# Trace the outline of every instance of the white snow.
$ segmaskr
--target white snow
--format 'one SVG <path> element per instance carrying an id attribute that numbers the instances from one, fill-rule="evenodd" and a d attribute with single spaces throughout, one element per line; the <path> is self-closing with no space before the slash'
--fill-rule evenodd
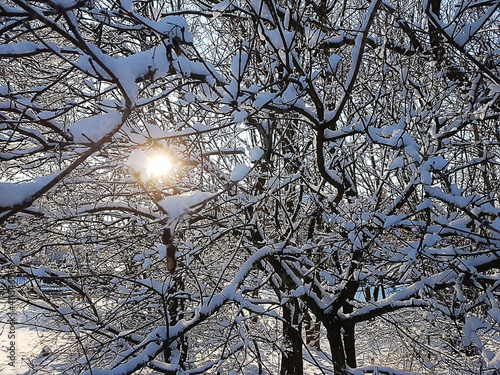
<path id="1" fill-rule="evenodd" d="M 231 69 L 234 76 L 238 79 L 242 76 L 248 60 L 248 56 L 246 53 L 242 53 L 235 56 L 234 55 L 231 65 Z"/>
<path id="2" fill-rule="evenodd" d="M 404 157 L 398 157 L 394 159 L 389 166 L 390 171 L 391 170 L 404 167 Z"/>
<path id="3" fill-rule="evenodd" d="M 488 368 L 495 369 L 499 369 L 500 367 L 500 351 L 495 352 L 497 353 L 491 352 L 490 353 L 492 354 L 488 360 L 487 363 Z"/>
<path id="4" fill-rule="evenodd" d="M 440 236 L 436 234 L 426 234 L 424 238 L 423 245 L 426 246 L 433 246 L 437 243 L 442 240 L 441 236 Z"/>
<path id="5" fill-rule="evenodd" d="M 233 169 L 230 178 L 231 181 L 239 181 L 243 179 L 249 172 L 252 168 L 246 165 L 238 164 Z"/>
<path id="6" fill-rule="evenodd" d="M 20 54 L 18 55 L 25 54 L 34 52 L 40 48 L 44 48 L 43 46 L 27 41 L 21 41 L 23 42 L 4 44 L 0 45 L 0 55 L 7 55 Z"/>
<path id="7" fill-rule="evenodd" d="M 420 162 L 421 158 L 419 152 L 420 147 L 418 145 L 411 136 L 410 134 L 406 133 L 404 133 L 402 137 L 402 141 L 405 148 L 406 153 L 412 157 L 416 162 Z"/>
<path id="8" fill-rule="evenodd" d="M 55 349 L 64 344 L 66 340 L 63 338 L 55 339 L 52 334 L 41 327 L 36 329 L 32 326 L 24 324 L 18 303 L 14 304 L 13 309 L 7 301 L 1 300 L 0 306 L 0 374 L 5 375 L 17 375 L 26 373 L 29 369 L 27 362 L 33 359 L 36 361 L 36 357 L 42 352 L 47 350 L 45 347 L 47 339 L 50 338 L 50 346 Z M 16 344 L 12 345 L 14 349 L 13 353 L 15 357 L 13 363 L 9 357 L 12 349 L 11 340 Z M 3 324 L 9 321 L 10 317 L 15 324 L 11 331 L 10 324 Z M 31 309 L 30 314 L 37 314 L 36 309 Z M 15 338 L 9 337 L 9 334 L 14 334 Z"/>
<path id="9" fill-rule="evenodd" d="M 328 71 L 332 72 L 336 72 L 342 60 L 340 56 L 336 54 L 332 54 L 329 59 L 329 64 L 327 68 Z"/>
<path id="10" fill-rule="evenodd" d="M 166 48 L 162 44 L 149 50 L 136 53 L 130 56 L 124 57 L 114 57 L 103 54 L 101 50 L 92 44 L 87 44 L 92 51 L 98 61 L 94 61 L 89 55 L 83 55 L 76 61 L 75 65 L 81 69 L 92 74 L 96 70 L 101 75 L 111 80 L 112 79 L 106 71 L 103 66 L 115 77 L 119 80 L 119 85 L 132 103 L 136 101 L 138 94 L 138 90 L 136 80 L 149 72 L 153 72 L 155 77 L 159 77 L 163 76 L 168 72 L 170 67 L 169 62 L 166 57 Z M 180 38 L 183 42 L 192 43 L 193 39 L 188 27 L 186 21 L 183 17 L 175 16 L 169 16 L 160 21 L 155 21 L 135 14 L 144 24 L 172 40 L 175 37 Z M 208 73 L 201 63 L 190 63 L 186 58 L 181 58 L 178 66 L 182 65 L 184 71 L 195 72 L 206 75 Z M 128 0 L 122 4 L 125 9 L 131 10 L 132 5 Z"/>
<path id="11" fill-rule="evenodd" d="M 493 14 L 497 9 L 497 5 L 494 1 L 489 9 L 482 16 L 482 17 L 477 20 L 473 23 L 466 23 L 460 31 L 454 38 L 455 42 L 462 47 L 476 34 L 485 23 Z M 444 30 L 453 38 L 453 32 L 448 32 L 448 28 Z M 453 25 L 451 25 L 451 29 L 454 31 Z"/>
<path id="12" fill-rule="evenodd" d="M 124 165 L 132 170 L 134 174 L 139 180 L 144 181 L 147 179 L 147 174 L 148 156 L 144 151 L 140 150 L 133 150 Z"/>
<path id="13" fill-rule="evenodd" d="M 498 217 L 491 223 L 492 235 L 492 236 L 496 238 L 500 238 L 500 217 Z"/>
<path id="14" fill-rule="evenodd" d="M 136 13 L 134 15 L 151 28 L 167 36 L 172 40 L 176 36 L 180 38 L 184 42 L 189 43 L 193 43 L 193 38 L 186 21 L 184 17 L 171 15 L 166 17 L 159 21 L 155 21 L 149 18 L 144 17 Z"/>
<path id="15" fill-rule="evenodd" d="M 116 130 L 117 127 L 121 126 L 122 122 L 122 115 L 117 111 L 113 111 L 107 113 L 89 117 L 76 121 L 69 129 L 76 143 L 82 143 L 97 142 L 111 133 Z"/>
<path id="16" fill-rule="evenodd" d="M 59 172 L 51 175 L 40 177 L 35 178 L 34 182 L 20 183 L 19 184 L 13 183 L 0 183 L 0 207 L 11 207 L 22 203 L 27 200 L 31 197 L 38 191 L 51 181 L 58 176 Z"/>
<path id="17" fill-rule="evenodd" d="M 500 86 L 499 84 L 495 84 L 491 83 L 488 87 L 490 91 L 490 94 L 499 94 L 500 92 Z"/>
<path id="18" fill-rule="evenodd" d="M 160 77 L 165 75 L 168 71 L 170 66 L 166 56 L 166 46 L 160 45 L 149 50 L 136 53 L 126 57 L 115 57 L 104 54 L 96 45 L 88 44 L 94 55 L 95 59 L 87 55 L 83 55 L 74 63 L 80 69 L 91 74 L 98 73 L 107 79 L 111 80 L 118 79 L 119 85 L 132 104 L 136 101 L 138 94 L 138 89 L 136 81 L 138 78 L 142 77 L 150 72 L 154 72 L 154 77 Z M 109 75 L 114 75 L 114 78 Z"/>
<path id="19" fill-rule="evenodd" d="M 421 180 L 422 184 L 427 185 L 432 185 L 432 177 L 431 172 L 440 170 L 444 169 L 448 165 L 448 161 L 441 157 L 432 157 L 423 163 L 420 168 Z"/>
<path id="20" fill-rule="evenodd" d="M 440 187 L 435 187 L 425 186 L 425 190 L 429 195 L 438 199 L 445 202 L 453 204 L 459 207 L 465 207 L 477 198 L 477 196 L 463 196 L 451 194 L 444 193 Z"/>
<path id="21" fill-rule="evenodd" d="M 465 324 L 462 329 L 464 334 L 463 341 L 464 346 L 469 346 L 472 341 L 480 348 L 482 347 L 481 339 L 480 338 L 476 331 L 481 328 L 486 328 L 488 325 L 478 317 L 473 316 L 467 318 Z"/>
<path id="22" fill-rule="evenodd" d="M 257 147 L 252 148 L 250 152 L 250 160 L 251 162 L 255 162 L 261 159 L 264 154 L 264 150 L 260 147 L 257 146 Z"/>
<path id="23" fill-rule="evenodd" d="M 188 212 L 193 207 L 214 196 L 214 194 L 200 191 L 196 191 L 190 194 L 177 195 L 168 197 L 159 202 L 161 206 L 168 214 L 170 218 L 175 218 L 180 216 Z"/>
<path id="24" fill-rule="evenodd" d="M 263 92 L 257 96 L 253 104 L 254 105 L 255 109 L 259 110 L 265 105 L 269 103 L 274 99 L 276 95 L 272 93 L 267 92 Z"/>
<path id="25" fill-rule="evenodd" d="M 197 77 L 205 79 L 209 83 L 214 85 L 215 81 L 211 75 L 211 73 L 202 62 L 191 61 L 184 56 L 178 56 L 174 63 L 176 70 L 184 76 L 193 78 Z"/>
<path id="26" fill-rule="evenodd" d="M 159 259 L 160 261 L 166 257 L 166 246 L 164 245 L 158 245 L 157 249 L 155 250 L 157 251 L 159 255 Z"/>
<path id="27" fill-rule="evenodd" d="M 392 215 L 386 217 L 385 221 L 384 228 L 389 228 L 395 225 L 401 221 L 401 220 L 405 219 L 407 215 L 403 213 L 402 214 Z"/>
<path id="28" fill-rule="evenodd" d="M 240 123 L 244 122 L 244 120 L 248 117 L 248 113 L 245 110 L 241 109 L 236 111 L 233 113 L 234 122 L 239 124 Z"/>
<path id="29" fill-rule="evenodd" d="M 431 199 L 426 199 L 416 207 L 417 211 L 421 211 L 425 209 L 429 209 L 433 208 L 433 204 Z"/>
<path id="30" fill-rule="evenodd" d="M 166 137 L 170 134 L 169 133 L 161 129 L 158 125 L 150 123 L 146 123 L 147 132 L 151 138 L 161 138 Z"/>
<path id="31" fill-rule="evenodd" d="M 121 6 L 125 9 L 131 11 L 133 7 L 133 3 L 132 0 L 120 0 Z"/>

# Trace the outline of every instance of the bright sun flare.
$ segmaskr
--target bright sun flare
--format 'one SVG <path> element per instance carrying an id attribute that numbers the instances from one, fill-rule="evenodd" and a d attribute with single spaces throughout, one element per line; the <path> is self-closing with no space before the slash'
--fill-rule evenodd
<path id="1" fill-rule="evenodd" d="M 161 156 L 152 158 L 148 159 L 148 167 L 147 171 L 148 175 L 158 177 L 164 175 L 169 172 L 172 167 L 172 165 L 168 158 Z"/>

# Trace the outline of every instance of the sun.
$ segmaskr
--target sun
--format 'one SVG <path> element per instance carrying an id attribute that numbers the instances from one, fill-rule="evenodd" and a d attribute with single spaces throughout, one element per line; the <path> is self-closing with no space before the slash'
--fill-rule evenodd
<path id="1" fill-rule="evenodd" d="M 155 177 L 159 177 L 164 175 L 168 173 L 172 168 L 172 164 L 168 158 L 164 156 L 155 156 L 157 157 L 148 158 L 148 163 L 147 172 L 148 176 Z"/>

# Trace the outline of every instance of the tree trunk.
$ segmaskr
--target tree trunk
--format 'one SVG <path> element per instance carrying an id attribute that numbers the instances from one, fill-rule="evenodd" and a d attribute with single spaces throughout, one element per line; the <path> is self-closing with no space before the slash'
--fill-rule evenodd
<path id="1" fill-rule="evenodd" d="M 293 300 L 283 305 L 283 316 L 284 320 L 283 325 L 284 347 L 281 362 L 281 368 L 280 375 L 303 375 L 303 369 L 302 344 L 301 328 L 301 324 L 299 321 L 300 313 L 297 300 Z"/>
<path id="2" fill-rule="evenodd" d="M 441 34 L 440 29 L 431 22 L 429 22 L 429 33 L 430 43 L 435 60 L 439 64 L 443 63 L 444 58 L 445 50 L 443 46 L 443 38 Z M 430 10 L 439 20 L 440 16 L 441 4 L 441 0 L 430 0 L 429 5 L 430 3 Z"/>
<path id="3" fill-rule="evenodd" d="M 305 328 L 306 338 L 306 344 L 313 346 L 316 350 L 320 350 L 320 335 L 321 323 L 312 317 L 308 311 L 304 317 Z"/>
<path id="4" fill-rule="evenodd" d="M 356 362 L 355 339 L 355 323 L 350 323 L 352 324 L 344 325 L 343 340 L 346 359 L 346 362 L 349 367 L 354 368 L 356 367 Z M 343 312 L 346 314 L 352 313 L 354 309 L 351 304 L 345 303 L 343 307 Z"/>
<path id="5" fill-rule="evenodd" d="M 188 346 L 187 337 L 184 335 L 180 335 L 176 341 L 164 348 L 164 352 L 165 362 L 168 363 L 177 362 L 177 363 L 181 369 L 185 369 L 185 362 L 187 358 Z M 174 326 L 180 320 L 184 318 L 184 300 L 174 298 L 167 303 L 168 314 L 170 318 L 169 326 Z M 180 289 L 184 288 L 184 281 L 180 277 L 176 277 L 174 286 L 176 289 Z M 172 356 L 174 352 L 178 352 L 178 358 L 174 359 Z M 175 293 L 172 289 L 169 293 Z"/>
<path id="6" fill-rule="evenodd" d="M 338 322 L 334 322 L 327 325 L 325 323 L 325 327 L 327 331 L 327 338 L 329 342 L 333 365 L 334 375 L 342 375 L 346 374 L 346 359 L 342 337 L 341 328 Z"/>

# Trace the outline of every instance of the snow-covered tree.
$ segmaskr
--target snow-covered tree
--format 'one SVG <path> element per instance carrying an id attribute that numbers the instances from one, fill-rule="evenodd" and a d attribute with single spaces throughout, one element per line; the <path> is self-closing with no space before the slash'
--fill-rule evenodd
<path id="1" fill-rule="evenodd" d="M 26 323 L 55 334 L 39 358 L 32 360 L 33 374 L 39 369 L 84 374 L 151 372 L 156 373 L 392 373 L 446 371 L 450 373 L 493 373 L 500 365 L 500 234 L 499 185 L 500 50 L 498 1 L 284 1 L 259 0 L 245 1 L 32 1 L 0 1 L 0 181 L 1 285 L 26 311 Z"/>

